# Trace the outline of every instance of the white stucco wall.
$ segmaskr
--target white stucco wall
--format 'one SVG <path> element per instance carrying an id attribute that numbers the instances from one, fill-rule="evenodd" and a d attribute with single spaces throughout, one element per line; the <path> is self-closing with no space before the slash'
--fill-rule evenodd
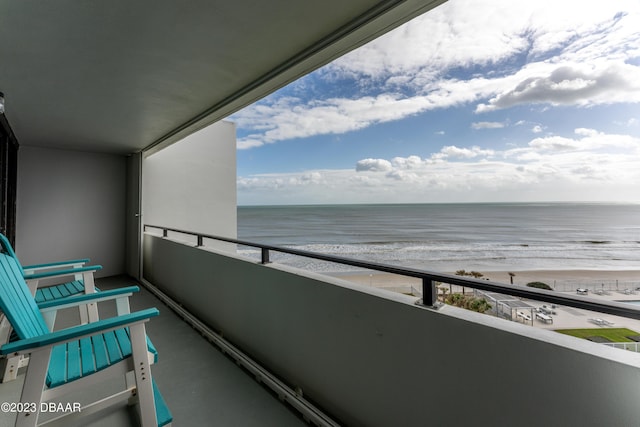
<path id="1" fill-rule="evenodd" d="M 235 124 L 228 122 L 218 122 L 191 135 L 181 141 L 150 156 L 143 159 L 143 223 L 234 238 L 237 234 L 236 161 L 236 147 Z"/>
<path id="2" fill-rule="evenodd" d="M 68 259 L 91 258 L 91 263 L 104 266 L 96 277 L 124 274 L 125 200 L 126 156 L 102 154 L 21 146 L 18 155 L 17 214 L 16 252 L 22 264 L 42 263 Z"/>

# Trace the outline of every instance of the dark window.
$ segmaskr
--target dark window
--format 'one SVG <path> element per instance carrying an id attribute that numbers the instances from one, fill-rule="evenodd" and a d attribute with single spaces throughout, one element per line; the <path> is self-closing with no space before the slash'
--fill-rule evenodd
<path id="1" fill-rule="evenodd" d="M 0 114 L 0 197 L 1 201 L 0 212 L 0 232 L 6 236 L 15 248 L 16 221 L 16 200 L 17 178 L 17 154 L 19 145 L 4 114 Z"/>

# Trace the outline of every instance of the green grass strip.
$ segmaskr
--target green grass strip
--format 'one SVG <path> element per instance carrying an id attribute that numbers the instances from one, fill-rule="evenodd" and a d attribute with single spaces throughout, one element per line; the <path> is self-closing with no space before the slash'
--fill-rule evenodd
<path id="1" fill-rule="evenodd" d="M 579 338 L 587 339 L 594 336 L 603 337 L 613 342 L 635 342 L 627 338 L 629 336 L 636 336 L 640 335 L 638 332 L 625 328 L 596 328 L 594 329 L 569 329 L 555 330 L 557 332 L 572 336 Z"/>

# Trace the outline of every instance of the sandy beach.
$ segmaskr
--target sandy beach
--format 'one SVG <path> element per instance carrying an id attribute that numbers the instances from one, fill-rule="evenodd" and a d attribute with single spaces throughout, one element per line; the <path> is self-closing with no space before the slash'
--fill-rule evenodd
<path id="1" fill-rule="evenodd" d="M 640 281 L 640 270 L 606 271 L 600 270 L 530 270 L 528 271 L 512 271 L 513 277 L 507 271 L 481 272 L 484 278 L 496 282 L 510 284 L 511 276 L 515 286 L 523 286 L 530 282 L 537 281 L 546 283 L 557 291 L 575 295 L 577 288 L 589 289 L 589 297 L 612 301 L 640 301 Z M 640 333 L 640 321 L 631 319 L 567 307 L 558 306 L 552 310 L 556 313 L 551 315 L 553 322 L 547 323 L 535 318 L 535 314 L 529 310 L 528 315 L 533 318 L 529 321 L 522 318 L 515 320 L 532 326 L 551 330 L 577 328 L 621 327 L 628 328 Z M 359 272 L 357 273 L 338 273 L 332 275 L 356 283 L 408 294 L 421 290 L 421 280 L 414 278 L 379 272 Z M 527 300 L 526 303 L 535 309 L 549 304 Z M 595 323 L 597 318 L 603 321 Z M 454 292 L 462 290 L 453 288 Z"/>
<path id="2" fill-rule="evenodd" d="M 603 284 L 608 288 L 614 288 L 617 283 L 619 289 L 623 290 L 633 285 L 640 286 L 640 270 L 625 270 L 615 271 L 593 270 L 525 270 L 521 271 L 513 271 L 513 285 L 525 285 L 530 282 L 539 281 L 546 283 L 554 289 L 560 287 L 568 289 L 557 289 L 561 291 L 574 291 L 579 287 L 586 287 L 595 290 Z M 382 288 L 397 289 L 401 292 L 407 292 L 411 286 L 417 287 L 421 285 L 421 279 L 380 272 L 356 272 L 352 273 L 335 273 L 330 275 L 358 283 Z M 482 278 L 501 283 L 510 284 L 511 276 L 508 271 L 482 271 Z M 455 274 L 455 272 L 444 272 L 448 274 Z"/>

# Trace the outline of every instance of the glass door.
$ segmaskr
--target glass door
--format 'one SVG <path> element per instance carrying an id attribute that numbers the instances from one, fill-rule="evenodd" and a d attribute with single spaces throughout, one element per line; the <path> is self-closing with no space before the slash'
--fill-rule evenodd
<path id="1" fill-rule="evenodd" d="M 17 171 L 17 154 L 19 145 L 4 114 L 0 113 L 0 197 L 1 201 L 0 212 L 0 232 L 7 237 L 15 250 L 16 218 Z"/>

